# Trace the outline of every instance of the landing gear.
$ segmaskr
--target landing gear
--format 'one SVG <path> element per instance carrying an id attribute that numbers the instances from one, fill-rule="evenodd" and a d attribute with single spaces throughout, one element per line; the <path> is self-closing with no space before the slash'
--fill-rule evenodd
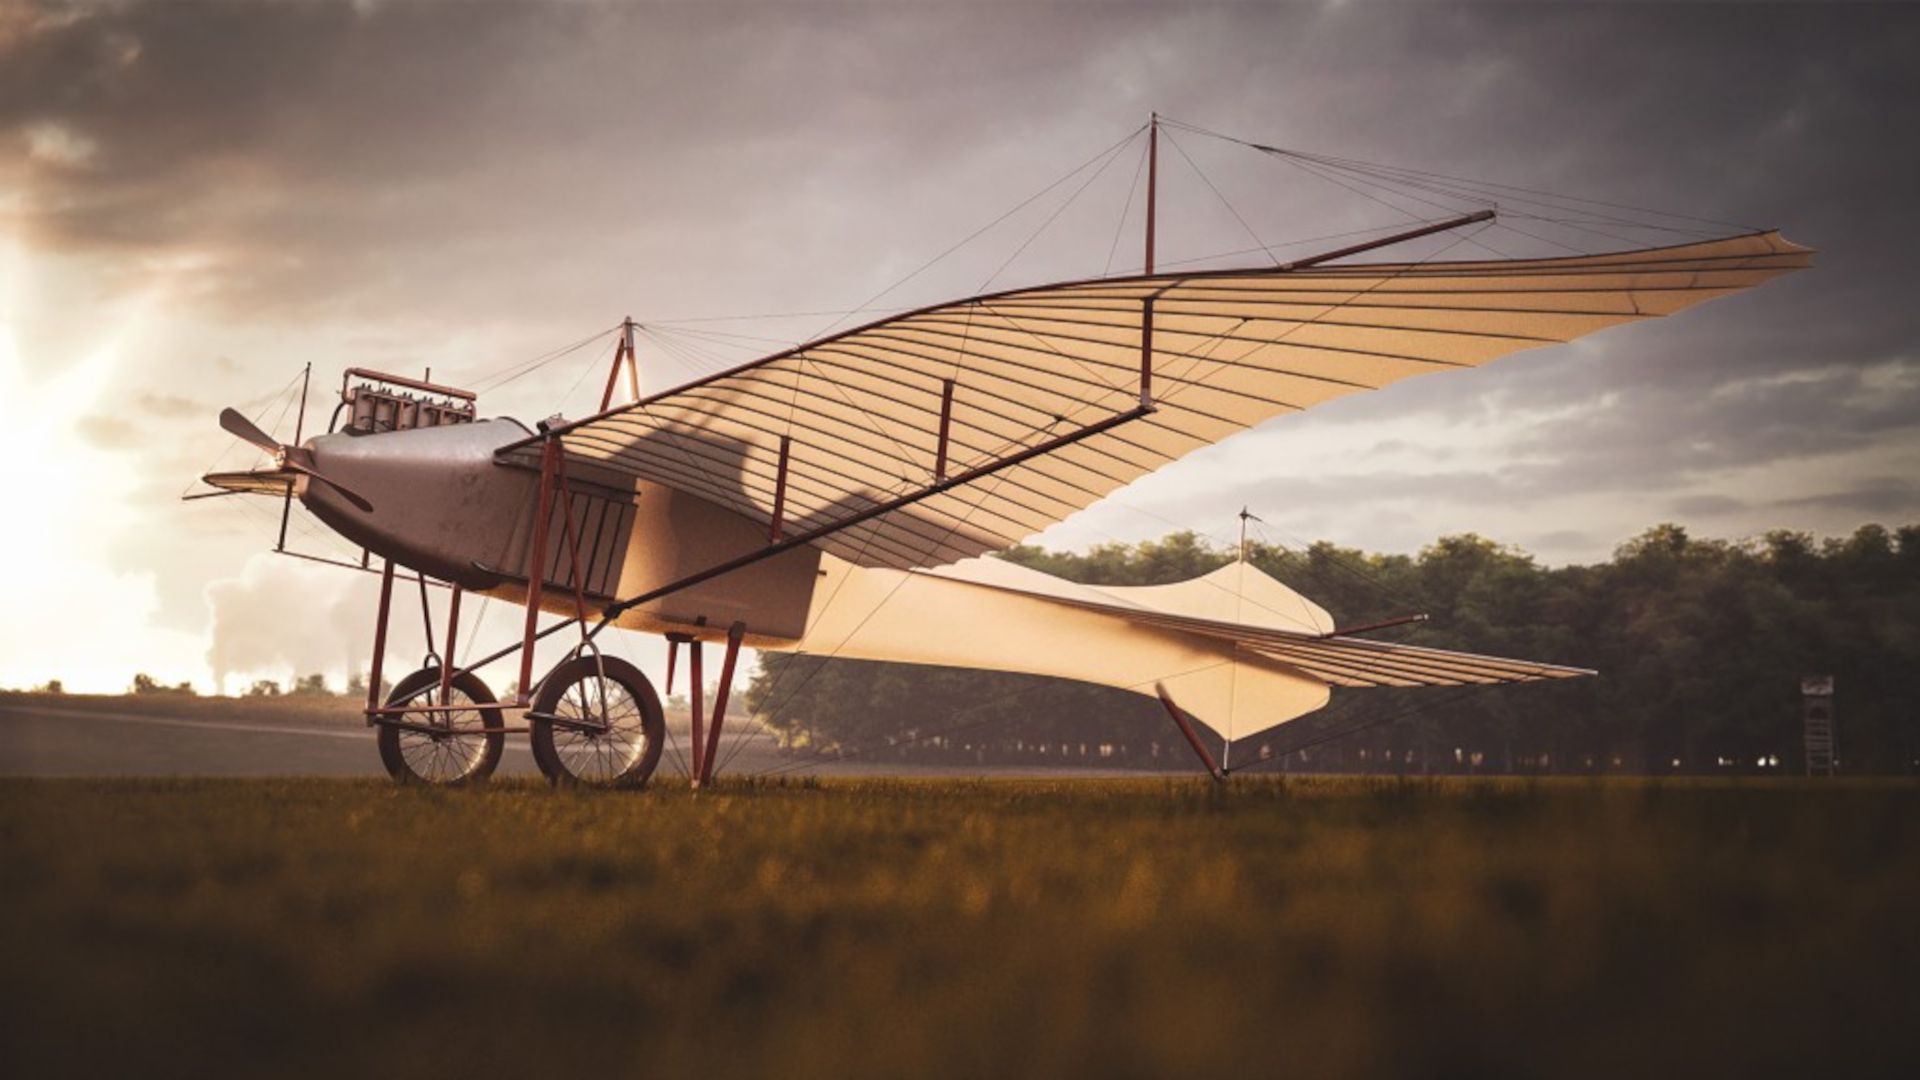
<path id="1" fill-rule="evenodd" d="M 529 714 L 532 752 L 541 771 L 553 784 L 566 786 L 637 787 L 644 785 L 658 764 L 665 742 L 664 713 L 659 699 L 648 679 L 630 663 L 589 651 L 562 664 L 544 679 Z"/>
<path id="2" fill-rule="evenodd" d="M 422 704 L 471 707 L 420 711 L 379 725 L 377 739 L 381 759 L 390 775 L 399 782 L 449 786 L 483 782 L 494 773 L 504 750 L 503 718 L 492 693 L 482 680 L 469 671 L 455 674 L 445 702 L 439 701 L 440 667 L 436 665 L 419 669 L 399 681 L 386 700 L 387 708 Z"/>

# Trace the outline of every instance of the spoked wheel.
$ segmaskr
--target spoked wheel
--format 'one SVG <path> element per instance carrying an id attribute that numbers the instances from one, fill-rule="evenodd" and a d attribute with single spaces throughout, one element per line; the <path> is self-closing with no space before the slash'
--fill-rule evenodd
<path id="1" fill-rule="evenodd" d="M 637 787 L 643 785 L 657 766 L 664 744 L 664 714 L 658 696 L 645 676 L 630 663 L 607 656 L 583 655 L 561 664 L 543 681 L 530 711 L 531 745 L 537 764 L 552 783 L 564 785 L 582 784 L 611 787 Z"/>
<path id="2" fill-rule="evenodd" d="M 377 738 L 382 761 L 391 776 L 402 783 L 457 785 L 484 782 L 496 769 L 504 750 L 503 718 L 500 710 L 492 707 L 497 699 L 479 677 L 469 672 L 454 675 L 447 705 L 472 705 L 471 709 L 414 713 L 392 718 L 420 727 L 438 729 L 432 732 L 380 723 Z M 386 700 L 389 708 L 405 704 L 438 704 L 439 666 L 430 666 L 409 674 L 394 687 Z"/>

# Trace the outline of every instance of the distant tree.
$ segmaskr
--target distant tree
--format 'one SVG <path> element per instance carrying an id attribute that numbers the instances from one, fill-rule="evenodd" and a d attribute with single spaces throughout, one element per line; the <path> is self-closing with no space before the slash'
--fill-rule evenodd
<path id="1" fill-rule="evenodd" d="M 324 674 L 314 673 L 309 675 L 297 678 L 288 693 L 293 696 L 313 697 L 330 695 Z"/>
<path id="2" fill-rule="evenodd" d="M 1594 668 L 1601 677 L 1524 685 L 1470 697 L 1438 689 L 1335 691 L 1332 706 L 1254 740 L 1279 752 L 1327 734 L 1336 740 L 1314 751 L 1316 761 L 1358 764 L 1346 751 L 1366 746 L 1399 763 L 1416 748 L 1428 763 L 1481 753 L 1486 770 L 1550 756 L 1556 767 L 1638 768 L 1708 772 L 1764 753 L 1797 768 L 1802 674 L 1835 675 L 1841 760 L 1848 771 L 1912 771 L 1920 755 L 1920 526 L 1863 525 L 1848 537 L 1823 540 L 1781 529 L 1738 543 L 1696 538 L 1677 524 L 1663 523 L 1618 546 L 1610 562 L 1545 569 L 1525 553 L 1472 534 L 1441 538 L 1415 556 L 1371 554 L 1322 542 L 1297 550 L 1260 542 L 1249 544 L 1248 561 L 1324 606 L 1342 627 L 1421 612 L 1432 621 L 1374 633 L 1382 639 Z M 960 738 L 1066 742 L 1167 740 L 1166 720 L 1152 700 L 1122 691 L 1011 674 L 768 654 L 749 683 L 745 702 L 791 744 L 819 747 L 924 746 L 953 729 Z M 1158 584 L 1198 577 L 1233 557 L 1186 532 L 1156 541 L 1098 546 L 1080 554 L 1016 546 L 999 557 L 1075 581 L 1116 585 Z M 1393 718 L 1392 725 L 1358 727 L 1371 718 Z M 1262 747 L 1234 748 L 1236 761 Z"/>
<path id="3" fill-rule="evenodd" d="M 281 688 L 277 681 L 265 679 L 254 681 L 248 689 L 245 696 L 250 697 L 276 697 L 281 695 Z"/>
<path id="4" fill-rule="evenodd" d="M 191 695 L 195 693 L 189 680 L 170 686 L 165 684 L 145 673 L 139 673 L 134 676 L 129 692 L 136 695 L 172 694 Z"/>
<path id="5" fill-rule="evenodd" d="M 186 696 L 196 696 L 197 693 L 192 685 L 191 681 L 182 681 L 174 686 L 170 692 Z"/>
<path id="6" fill-rule="evenodd" d="M 366 674 L 357 671 L 349 674 L 343 693 L 346 697 L 364 699 L 367 691 Z"/>
<path id="7" fill-rule="evenodd" d="M 42 693 L 59 695 L 64 693 L 64 686 L 62 680 L 56 679 L 51 679 L 40 687 L 37 690 Z"/>

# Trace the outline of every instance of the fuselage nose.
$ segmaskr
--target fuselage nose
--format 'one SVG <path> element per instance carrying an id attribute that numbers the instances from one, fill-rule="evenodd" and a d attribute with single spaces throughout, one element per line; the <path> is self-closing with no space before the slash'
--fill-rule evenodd
<path id="1" fill-rule="evenodd" d="M 471 587 L 488 587 L 499 577 L 476 567 L 503 565 L 515 528 L 531 503 L 532 474 L 495 464 L 496 447 L 525 437 L 525 429 L 510 421 L 497 420 L 372 434 L 329 433 L 303 443 L 316 470 L 361 495 L 374 507 L 371 511 L 360 510 L 326 483 L 308 482 L 297 494 L 314 516 L 350 541 L 373 553 L 434 576 Z"/>

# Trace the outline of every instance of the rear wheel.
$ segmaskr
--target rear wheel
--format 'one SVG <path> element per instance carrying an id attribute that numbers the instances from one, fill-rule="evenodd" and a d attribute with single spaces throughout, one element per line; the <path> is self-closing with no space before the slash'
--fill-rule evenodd
<path id="1" fill-rule="evenodd" d="M 401 782 L 449 786 L 482 782 L 493 775 L 504 751 L 503 716 L 491 691 L 476 674 L 465 672 L 454 675 L 446 705 L 473 707 L 442 711 L 422 712 L 384 718 L 415 725 L 410 727 L 379 723 L 377 740 L 382 761 L 391 776 Z M 388 707 L 415 704 L 438 704 L 439 666 L 418 669 L 401 680 L 386 698 Z"/>
<path id="2" fill-rule="evenodd" d="M 583 655 L 561 664 L 542 682 L 529 715 L 532 751 L 542 772 L 555 784 L 618 787 L 642 787 L 657 766 L 664 744 L 664 713 L 656 692 L 643 674 L 628 662 L 600 655 Z"/>

